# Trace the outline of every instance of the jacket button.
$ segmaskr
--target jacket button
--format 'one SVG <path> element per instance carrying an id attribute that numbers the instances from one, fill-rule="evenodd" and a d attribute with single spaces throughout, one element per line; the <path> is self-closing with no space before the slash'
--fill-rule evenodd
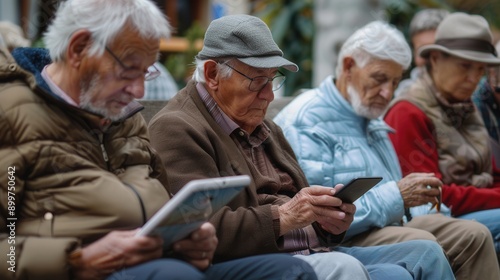
<path id="1" fill-rule="evenodd" d="M 44 219 L 47 220 L 52 220 L 53 218 L 53 214 L 50 212 L 46 212 L 44 215 Z"/>
<path id="2" fill-rule="evenodd" d="M 243 131 L 239 131 L 239 135 L 243 137 L 245 134 Z"/>
<path id="3" fill-rule="evenodd" d="M 13 72 L 16 71 L 17 67 L 16 64 L 10 64 L 8 67 L 9 70 Z"/>

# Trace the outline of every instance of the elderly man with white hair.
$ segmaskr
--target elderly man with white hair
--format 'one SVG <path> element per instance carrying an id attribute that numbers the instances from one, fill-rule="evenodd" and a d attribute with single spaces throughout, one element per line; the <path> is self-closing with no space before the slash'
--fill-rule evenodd
<path id="1" fill-rule="evenodd" d="M 428 203 L 437 204 L 437 209 L 445 208 L 440 204 L 440 189 L 442 182 L 431 173 L 412 173 L 402 178 L 397 156 L 388 135 L 393 131 L 380 117 L 384 113 L 405 70 L 411 63 L 411 51 L 401 32 L 386 23 L 375 21 L 361 28 L 346 41 L 341 49 L 335 77 L 327 77 L 320 86 L 300 95 L 276 116 L 275 122 L 282 127 L 284 134 L 294 150 L 310 184 L 334 187 L 337 183 L 346 183 L 353 178 L 360 177 L 381 176 L 383 180 L 354 203 L 357 209 L 353 222 L 346 235 L 345 246 L 368 246 L 397 243 L 402 241 L 419 239 L 436 240 L 445 250 L 457 279 L 498 279 L 500 271 L 496 263 L 493 242 L 487 228 L 477 222 L 454 219 L 437 213 L 426 215 L 429 211 Z M 410 219 L 406 217 L 405 213 L 421 216 Z"/>

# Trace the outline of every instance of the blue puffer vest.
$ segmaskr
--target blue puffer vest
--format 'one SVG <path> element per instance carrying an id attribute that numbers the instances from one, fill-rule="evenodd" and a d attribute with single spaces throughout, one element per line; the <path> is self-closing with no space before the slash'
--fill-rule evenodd
<path id="1" fill-rule="evenodd" d="M 314 185 L 333 186 L 339 183 L 346 183 L 355 177 L 380 176 L 384 179 L 375 187 L 355 202 L 357 209 L 354 220 L 346 235 L 346 239 L 375 227 L 380 228 L 389 225 L 399 224 L 404 214 L 404 204 L 396 182 L 402 178 L 402 176 L 396 153 L 387 134 L 394 131 L 381 119 L 369 120 L 356 114 L 351 106 L 340 93 L 335 86 L 333 76 L 325 79 L 319 87 L 308 91 L 299 96 L 279 113 L 274 120 L 277 124 L 281 126 L 287 139 L 293 148 L 310 184 Z M 417 215 L 426 214 L 429 207 L 425 206 L 412 209 L 412 214 Z"/>

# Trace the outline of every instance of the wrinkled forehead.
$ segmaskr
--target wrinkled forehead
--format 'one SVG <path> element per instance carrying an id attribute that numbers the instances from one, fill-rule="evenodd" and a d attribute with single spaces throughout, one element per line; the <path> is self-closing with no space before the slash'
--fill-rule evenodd
<path id="1" fill-rule="evenodd" d="M 370 74 L 384 74 L 391 77 L 399 77 L 403 74 L 404 70 L 403 66 L 397 62 L 392 60 L 384 60 L 373 58 L 362 68 L 362 71 L 365 71 Z"/>
<path id="2" fill-rule="evenodd" d="M 143 35 L 135 28 L 127 23 L 121 31 L 108 42 L 108 46 L 113 46 L 117 48 L 122 47 L 126 48 L 129 44 L 130 47 L 142 49 L 158 52 L 160 47 L 160 40 L 161 39 Z"/>
<path id="3" fill-rule="evenodd" d="M 153 38 L 148 38 L 140 37 L 138 33 L 131 31 L 133 32 L 122 32 L 113 40 L 108 43 L 107 47 L 111 49 L 114 53 L 120 56 L 120 58 L 132 58 L 153 59 L 155 62 L 159 56 L 160 44 L 160 40 Z"/>

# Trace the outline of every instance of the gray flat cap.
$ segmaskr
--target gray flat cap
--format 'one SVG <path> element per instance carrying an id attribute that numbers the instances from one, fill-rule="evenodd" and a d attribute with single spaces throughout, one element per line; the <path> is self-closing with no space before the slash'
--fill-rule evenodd
<path id="1" fill-rule="evenodd" d="M 275 68 L 282 67 L 293 72 L 298 72 L 298 66 L 283 57 L 283 53 L 274 41 L 271 33 L 268 27 L 262 20 L 257 17 L 248 15 L 233 15 L 222 17 L 211 22 L 205 34 L 203 49 L 198 53 L 197 58 L 202 60 L 220 58 L 233 57 L 250 66 L 257 68 Z"/>

